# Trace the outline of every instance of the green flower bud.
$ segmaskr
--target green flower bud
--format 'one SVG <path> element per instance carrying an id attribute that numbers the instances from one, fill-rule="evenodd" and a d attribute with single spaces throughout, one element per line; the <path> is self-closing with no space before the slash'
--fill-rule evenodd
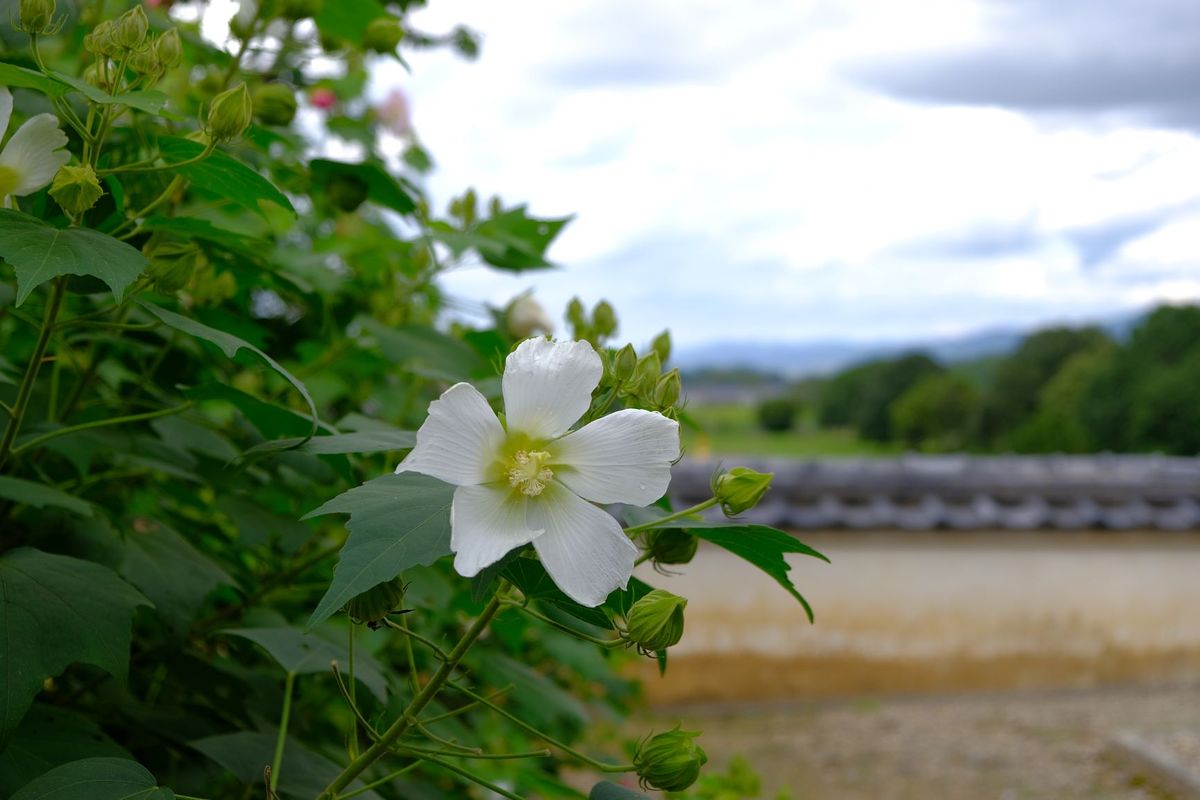
<path id="1" fill-rule="evenodd" d="M 289 20 L 294 21 L 317 16 L 324 6 L 323 0 L 283 0 L 280 9 L 280 15 Z"/>
<path id="2" fill-rule="evenodd" d="M 616 315 L 612 306 L 606 300 L 600 300 L 593 310 L 592 317 L 593 325 L 598 335 L 602 337 L 606 337 L 615 333 L 618 324 Z"/>
<path id="3" fill-rule="evenodd" d="M 640 744 L 634 758 L 634 763 L 642 788 L 676 792 L 685 790 L 698 779 L 701 768 L 708 761 L 705 753 L 693 740 L 701 734 L 677 729 L 655 735 Z"/>
<path id="4" fill-rule="evenodd" d="M 121 55 L 122 50 L 115 40 L 115 22 L 105 20 L 96 25 L 94 29 L 84 37 L 84 45 L 89 51 L 102 56 L 117 57 Z"/>
<path id="5" fill-rule="evenodd" d="M 672 369 L 671 371 L 661 376 L 657 382 L 655 390 L 655 404 L 661 409 L 669 409 L 675 407 L 680 397 L 681 391 L 681 377 L 678 369 Z"/>
<path id="6" fill-rule="evenodd" d="M 116 19 L 112 29 L 112 40 L 118 47 L 128 50 L 136 50 L 142 46 L 149 29 L 149 21 L 141 5 L 137 4 Z"/>
<path id="7" fill-rule="evenodd" d="M 393 53 L 403 37 L 403 29 L 396 18 L 389 16 L 374 18 L 368 25 L 364 34 L 364 44 L 368 50 L 383 54 Z"/>
<path id="8" fill-rule="evenodd" d="M 18 8 L 18 28 L 28 34 L 42 34 L 52 30 L 53 18 L 56 8 L 55 0 L 20 0 Z"/>
<path id="9" fill-rule="evenodd" d="M 359 624 L 365 624 L 373 628 L 390 614 L 403 607 L 406 585 L 399 576 L 389 581 L 379 584 L 351 599 L 344 608 L 353 622 Z"/>
<path id="10" fill-rule="evenodd" d="M 651 352 L 641 357 L 637 362 L 634 378 L 632 382 L 633 390 L 637 393 L 652 398 L 656 391 L 661 372 L 661 362 L 656 352 Z"/>
<path id="11" fill-rule="evenodd" d="M 344 212 L 352 212 L 359 208 L 367 198 L 369 193 L 369 187 L 365 181 L 357 176 L 346 174 L 334 174 L 326 185 L 326 194 L 335 207 Z"/>
<path id="12" fill-rule="evenodd" d="M 280 83 L 262 84 L 254 90 L 253 97 L 254 114 L 263 124 L 278 126 L 287 126 L 293 121 L 297 108 L 297 103 L 294 91 L 291 87 Z"/>
<path id="13" fill-rule="evenodd" d="M 632 344 L 627 344 L 615 354 L 613 361 L 613 372 L 616 380 L 623 383 L 631 379 L 635 372 L 637 365 L 637 356 Z"/>
<path id="14" fill-rule="evenodd" d="M 253 114 L 253 102 L 245 83 L 214 96 L 209 110 L 207 124 L 207 131 L 214 141 L 221 142 L 231 141 L 241 136 L 250 124 Z"/>
<path id="15" fill-rule="evenodd" d="M 688 600 L 664 590 L 653 590 L 634 603 L 627 616 L 627 638 L 643 652 L 655 652 L 664 650 L 678 643 L 682 637 L 684 630 L 684 610 Z"/>
<path id="16" fill-rule="evenodd" d="M 646 538 L 647 551 L 656 564 L 666 564 L 673 565 L 689 563 L 697 551 L 699 538 L 684 530 L 676 528 L 667 528 L 649 531 Z"/>
<path id="17" fill-rule="evenodd" d="M 207 264 L 207 259 L 199 247 L 192 243 L 165 240 L 155 236 L 150 239 L 142 250 L 151 262 L 146 274 L 154 281 L 154 290 L 166 293 L 173 293 L 187 286 L 191 281 L 196 272 Z"/>
<path id="18" fill-rule="evenodd" d="M 770 487 L 774 473 L 760 473 L 744 467 L 736 467 L 715 477 L 712 487 L 713 494 L 720 503 L 724 513 L 728 516 L 739 514 L 756 506 Z"/>
<path id="19" fill-rule="evenodd" d="M 584 307 L 582 303 L 578 297 L 573 297 L 568 304 L 565 315 L 566 320 L 571 324 L 574 329 L 578 330 L 586 325 L 586 319 Z"/>
<path id="20" fill-rule="evenodd" d="M 666 363 L 670 357 L 672 345 L 670 334 L 668 330 L 665 330 L 652 340 L 651 347 L 659 356 L 661 362 Z"/>
<path id="21" fill-rule="evenodd" d="M 110 70 L 105 68 L 100 62 L 94 62 L 85 69 L 83 75 L 83 79 L 89 84 L 101 89 L 106 92 L 111 92 L 112 87 L 112 83 L 110 75 Z"/>
<path id="22" fill-rule="evenodd" d="M 91 208 L 104 193 L 92 168 L 87 165 L 76 166 L 64 165 L 56 174 L 51 186 L 49 193 L 60 206 L 71 215 L 77 217 Z"/>
<path id="23" fill-rule="evenodd" d="M 158 76 L 164 69 L 159 61 L 153 43 L 147 43 L 147 46 L 134 52 L 128 62 L 131 69 L 141 75 Z"/>
<path id="24" fill-rule="evenodd" d="M 172 28 L 156 39 L 153 46 L 156 57 L 164 71 L 176 68 L 182 63 L 183 55 L 183 49 L 180 35 L 176 28 Z"/>

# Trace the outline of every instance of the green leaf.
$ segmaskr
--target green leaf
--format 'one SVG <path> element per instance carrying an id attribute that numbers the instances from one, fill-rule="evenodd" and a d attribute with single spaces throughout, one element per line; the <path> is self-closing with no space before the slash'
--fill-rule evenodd
<path id="1" fill-rule="evenodd" d="M 301 452 L 319 455 L 373 453 L 410 449 L 415 446 L 415 433 L 410 431 L 392 430 L 314 436 L 312 439 L 290 438 L 265 442 L 246 451 L 247 455 L 260 452 L 295 449 Z"/>
<path id="2" fill-rule="evenodd" d="M 208 326 L 189 318 L 148 303 L 141 303 L 142 307 L 157 317 L 165 324 L 174 329 L 216 345 L 229 358 L 234 358 L 240 350 L 247 349 L 262 359 L 274 370 L 292 385 L 301 395 L 308 406 L 311 417 L 311 429 L 309 437 L 316 433 L 319 423 L 318 413 L 314 402 L 306 387 L 280 364 L 263 351 L 240 338 Z"/>
<path id="3" fill-rule="evenodd" d="M 554 267 L 545 257 L 545 253 L 551 243 L 572 218 L 537 218 L 528 216 L 526 206 L 519 206 L 475 223 L 464 232 L 445 226 L 435 226 L 432 235 L 458 255 L 473 248 L 484 261 L 496 267 L 516 272 Z"/>
<path id="4" fill-rule="evenodd" d="M 230 772 L 238 781 L 247 786 L 262 785 L 264 767 L 272 763 L 277 734 L 273 731 L 242 731 L 233 733 L 208 737 L 190 742 L 191 746 Z M 278 789 L 284 795 L 308 800 L 319 795 L 341 770 L 339 766 L 325 757 L 311 750 L 289 736 L 286 741 Z M 374 800 L 379 800 L 379 796 L 372 789 L 354 796 Z M 356 780 L 347 789 L 363 787 L 362 781 Z"/>
<path id="5" fill-rule="evenodd" d="M 92 276 L 101 280 L 110 288 L 115 300 L 120 301 L 127 287 L 140 277 L 148 262 L 138 250 L 105 234 L 85 228 L 58 229 L 30 216 L 11 210 L 0 210 L 0 256 L 14 267 L 18 286 L 16 305 L 20 305 L 36 287 L 56 277 L 64 275 Z"/>
<path id="6" fill-rule="evenodd" d="M 86 517 L 92 516 L 93 508 L 89 503 L 40 483 L 8 477 L 0 477 L 0 498 L 39 508 L 58 507 Z"/>
<path id="7" fill-rule="evenodd" d="M 38 72 L 11 64 L 0 63 L 0 86 L 6 86 L 12 88 L 24 88 L 37 90 L 52 97 L 60 96 L 65 93 L 65 87 Z"/>
<path id="8" fill-rule="evenodd" d="M 288 673 L 297 674 L 329 673 L 331 662 L 337 661 L 340 672 L 348 676 L 349 659 L 346 646 L 337 645 L 314 634 L 307 634 L 295 628 L 287 627 L 227 629 L 222 633 L 247 639 L 259 645 Z M 360 652 L 355 657 L 356 678 L 383 702 L 387 702 L 387 690 L 386 681 L 378 666 L 368 654 Z"/>
<path id="9" fill-rule="evenodd" d="M 216 150 L 202 161 L 177 168 L 176 171 L 197 186 L 239 205 L 263 215 L 260 201 L 272 202 L 295 215 L 295 210 L 288 198 L 268 180 L 257 172 L 226 153 Z M 199 156 L 205 149 L 204 144 L 177 137 L 163 136 L 158 139 L 159 152 L 168 163 L 182 162 Z"/>
<path id="10" fill-rule="evenodd" d="M 54 768 L 29 784 L 12 796 L 11 800 L 174 800 L 175 795 L 170 789 L 159 787 L 154 776 L 137 762 L 122 758 L 99 757 L 79 760 Z"/>
<path id="11" fill-rule="evenodd" d="M 154 603 L 157 613 L 170 627 L 177 637 L 186 633 L 207 596 L 220 584 L 236 586 L 235 581 L 213 561 L 195 548 L 179 534 L 159 523 L 149 522 L 127 537 L 123 557 L 118 570 L 123 577 L 139 589 Z"/>
<path id="12" fill-rule="evenodd" d="M 156 115 L 160 113 L 166 105 L 167 96 L 158 90 L 143 90 L 111 95 L 81 79 L 51 70 L 50 78 L 62 85 L 79 92 L 95 103 L 103 105 L 118 104 Z"/>
<path id="13" fill-rule="evenodd" d="M 531 558 L 518 558 L 511 561 L 502 572 L 503 576 L 519 589 L 527 598 L 552 604 L 579 620 L 603 629 L 611 629 L 613 625 L 612 621 L 602 608 L 586 607 L 573 600 L 559 589 L 540 562 Z"/>
<path id="14" fill-rule="evenodd" d="M 322 159 L 316 159 L 310 162 L 310 170 L 315 181 L 323 185 L 336 176 L 347 176 L 358 180 L 367 186 L 369 199 L 376 204 L 389 208 L 401 214 L 408 214 L 417 209 L 417 203 L 404 185 L 378 165 L 371 163 L 348 163 Z"/>
<path id="15" fill-rule="evenodd" d="M 603 781 L 594 785 L 588 796 L 588 800 L 650 800 L 649 796 L 620 786 L 609 781 Z"/>
<path id="16" fill-rule="evenodd" d="M 321 33 L 354 42 L 361 42 L 367 26 L 374 19 L 387 15 L 387 10 L 376 0 L 339 0 L 335 3 L 323 4 L 321 10 L 315 15 L 314 20 Z"/>
<path id="17" fill-rule="evenodd" d="M 374 319 L 365 315 L 356 318 L 355 322 L 374 337 L 385 357 L 407 369 L 429 377 L 451 381 L 458 381 L 495 374 L 495 369 L 475 351 L 463 342 L 426 326 L 417 325 L 394 327 L 386 326 Z"/>
<path id="18" fill-rule="evenodd" d="M 30 548 L 17 548 L 0 559 L 0 664 L 4 665 L 5 680 L 0 683 L 0 750 L 4 745 L 48 677 L 56 676 L 71 663 L 84 662 L 95 665 L 123 682 L 128 666 L 133 608 L 149 604 L 148 599 L 106 567 L 87 561 L 46 553 Z"/>
<path id="19" fill-rule="evenodd" d="M 141 226 L 144 230 L 155 232 L 159 231 L 169 233 L 185 238 L 196 239 L 212 243 L 251 261 L 261 261 L 263 257 L 260 244 L 251 238 L 216 226 L 208 220 L 191 217 L 165 217 L 157 216 L 144 220 Z"/>
<path id="20" fill-rule="evenodd" d="M 312 529 L 293 517 L 282 516 L 258 504 L 248 497 L 236 494 L 223 494 L 217 500 L 217 508 L 229 516 L 238 530 L 240 544 L 250 547 L 267 544 L 276 544 L 282 552 L 289 554 L 296 552 L 313 534 Z"/>
<path id="21" fill-rule="evenodd" d="M 55 767 L 70 762 L 91 757 L 117 757 L 130 758 L 129 753 L 106 736 L 97 724 L 60 708 L 35 703 L 16 731 L 12 742 L 0 755 L 0 797 L 10 797 L 19 789 Z"/>
<path id="22" fill-rule="evenodd" d="M 416 565 L 428 565 L 450 552 L 450 510 L 455 486 L 413 472 L 382 476 L 337 496 L 307 515 L 303 519 L 331 513 L 343 513 L 351 515 L 346 524 L 349 534 L 334 572 L 332 583 L 308 621 L 309 629 L 328 618 L 354 597 Z"/>

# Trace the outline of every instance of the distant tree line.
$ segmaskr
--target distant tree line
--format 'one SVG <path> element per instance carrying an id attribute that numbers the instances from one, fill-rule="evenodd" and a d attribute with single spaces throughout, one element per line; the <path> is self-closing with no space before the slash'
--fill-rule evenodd
<path id="1" fill-rule="evenodd" d="M 1124 341 L 1117 341 L 1099 328 L 1050 327 L 1031 334 L 1008 356 L 947 365 L 918 352 L 860 363 L 818 383 L 807 382 L 802 389 L 817 424 L 823 427 L 852 427 L 865 440 L 899 443 L 918 450 L 1040 453 L 1129 452 L 1200 453 L 1200 306 L 1161 306 L 1142 319 Z M 801 402 L 793 395 L 765 401 L 759 410 L 760 424 L 769 431 L 791 428 Z"/>

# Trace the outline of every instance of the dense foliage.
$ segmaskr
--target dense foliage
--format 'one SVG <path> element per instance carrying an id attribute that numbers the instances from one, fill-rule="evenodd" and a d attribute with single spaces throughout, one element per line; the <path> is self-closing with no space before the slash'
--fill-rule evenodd
<path id="1" fill-rule="evenodd" d="M 437 276 L 462 264 L 514 271 L 548 268 L 547 249 L 566 223 L 466 191 L 441 214 L 419 186 L 433 159 L 411 131 L 400 95 L 377 107 L 363 97 L 372 58 L 400 58 L 404 47 L 450 46 L 471 57 L 479 45 L 468 30 L 416 31 L 405 15 L 414 2 L 279 0 L 243 3 L 221 47 L 199 36 L 203 3 L 68 4 L 23 0 L 5 5 L 0 100 L 9 132 L 0 149 L 0 668 L 0 795 L 18 798 L 324 798 L 577 797 L 561 775 L 564 763 L 594 773 L 636 771 L 644 786 L 686 791 L 706 759 L 691 733 L 665 732 L 623 747 L 597 733 L 637 700 L 637 688 L 615 670 L 641 650 L 667 667 L 667 649 L 682 636 L 682 603 L 634 578 L 596 606 L 570 600 L 527 545 L 467 580 L 450 561 L 454 486 L 418 473 L 391 474 L 438 395 L 465 381 L 499 409 L 505 360 L 521 340 L 548 328 L 546 315 L 525 297 L 474 322 L 449 319 Z M 643 350 L 612 346 L 618 320 L 611 306 L 571 304 L 569 333 L 600 367 L 585 422 L 633 413 L 674 417 L 681 389 L 665 335 Z M 739 472 L 699 507 L 673 512 L 665 497 L 647 508 L 614 508 L 629 539 L 641 547 L 659 527 L 685 531 L 746 558 L 794 595 L 785 553 L 816 554 L 780 531 L 697 516 L 706 508 L 743 509 L 760 497 L 770 477 Z M 541 460 L 512 482 L 528 495 L 542 491 Z M 634 634 L 663 612 L 675 627 L 642 642 Z M 611 783 L 598 783 L 594 797 L 638 796 Z M 325 135 L 356 157 L 323 157 Z"/>

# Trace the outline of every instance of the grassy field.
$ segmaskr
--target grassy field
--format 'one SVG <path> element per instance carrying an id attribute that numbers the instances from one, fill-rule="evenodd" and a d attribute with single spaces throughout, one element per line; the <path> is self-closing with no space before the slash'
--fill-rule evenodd
<path id="1" fill-rule="evenodd" d="M 691 457 L 730 456 L 788 457 L 889 455 L 902 452 L 898 445 L 874 443 L 860 439 L 854 431 L 847 429 L 819 429 L 810 419 L 798 419 L 796 427 L 789 432 L 775 433 L 762 430 L 758 425 L 754 407 L 738 405 L 696 406 L 687 407 L 683 435 L 684 452 Z"/>

